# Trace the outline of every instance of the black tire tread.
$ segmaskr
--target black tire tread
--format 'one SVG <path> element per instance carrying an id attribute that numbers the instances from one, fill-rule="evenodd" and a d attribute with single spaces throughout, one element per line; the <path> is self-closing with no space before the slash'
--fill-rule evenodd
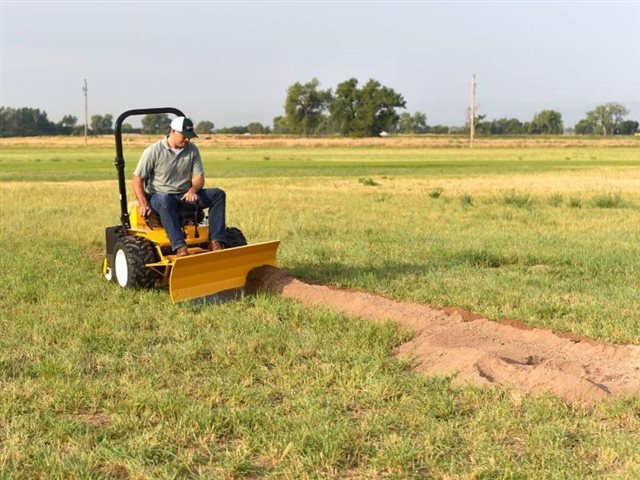
<path id="1" fill-rule="evenodd" d="M 227 239 L 226 248 L 232 248 L 247 245 L 247 241 L 244 235 L 241 230 L 236 227 L 227 227 L 226 229 Z"/>
<path id="2" fill-rule="evenodd" d="M 156 253 L 152 243 L 142 238 L 134 236 L 128 235 L 119 239 L 114 250 L 122 249 L 125 253 L 129 269 L 127 287 L 134 288 L 153 288 L 158 278 L 158 274 L 144 265 L 156 262 Z M 114 279 L 117 274 L 114 270 Z"/>

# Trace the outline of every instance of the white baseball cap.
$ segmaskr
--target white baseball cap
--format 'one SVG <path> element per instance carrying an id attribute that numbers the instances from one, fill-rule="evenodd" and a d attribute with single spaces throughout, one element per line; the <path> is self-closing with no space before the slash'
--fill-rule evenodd
<path id="1" fill-rule="evenodd" d="M 193 138 L 197 136 L 194 130 L 193 123 L 189 118 L 183 117 L 177 117 L 172 121 L 170 126 L 172 130 L 175 130 L 181 133 L 188 138 Z"/>

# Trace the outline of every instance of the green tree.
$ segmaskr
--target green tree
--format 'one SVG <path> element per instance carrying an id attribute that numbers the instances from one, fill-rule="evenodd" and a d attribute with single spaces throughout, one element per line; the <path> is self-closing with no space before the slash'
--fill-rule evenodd
<path id="1" fill-rule="evenodd" d="M 226 127 L 216 130 L 217 133 L 224 134 L 240 135 L 248 133 L 248 130 L 246 126 L 233 126 L 231 127 Z"/>
<path id="2" fill-rule="evenodd" d="M 292 133 L 306 135 L 312 135 L 317 133 L 318 126 L 321 124 L 324 113 L 331 98 L 331 90 L 318 90 L 320 84 L 317 78 L 313 78 L 312 80 L 304 85 L 298 82 L 289 87 L 285 104 L 285 116 L 289 127 Z"/>
<path id="3" fill-rule="evenodd" d="M 396 108 L 404 108 L 406 103 L 403 97 L 392 89 L 383 85 L 371 78 L 362 88 L 358 88 L 358 81 L 353 78 L 338 85 L 336 89 L 336 94 L 329 107 L 333 121 L 343 135 L 360 137 L 365 136 L 378 136 L 384 131 L 393 131 L 399 120 L 399 116 L 396 112 Z"/>
<path id="4" fill-rule="evenodd" d="M 476 134 L 490 134 L 491 122 L 485 121 L 486 115 L 477 114 L 474 118 L 474 129 Z M 466 134 L 470 134 L 470 128 L 469 115 L 467 115 L 467 119 L 463 128 L 462 133 Z M 449 133 L 455 133 L 451 129 Z M 469 113 L 469 109 L 467 109 L 467 113 Z"/>
<path id="5" fill-rule="evenodd" d="M 284 116 L 278 116 L 273 118 L 273 134 L 287 134 L 291 133 L 286 119 Z"/>
<path id="6" fill-rule="evenodd" d="M 15 136 L 31 136 L 55 134 L 58 129 L 57 125 L 47 119 L 47 112 L 27 107 L 20 108 L 0 107 L 0 136 L 4 137 Z"/>
<path id="7" fill-rule="evenodd" d="M 596 127 L 595 123 L 593 119 L 586 118 L 579 121 L 574 127 L 575 133 L 579 135 L 593 135 Z"/>
<path id="8" fill-rule="evenodd" d="M 133 133 L 136 131 L 130 123 L 123 123 L 121 127 L 121 132 L 124 133 Z"/>
<path id="9" fill-rule="evenodd" d="M 60 126 L 66 128 L 74 128 L 77 124 L 78 118 L 72 115 L 65 115 L 59 123 Z"/>
<path id="10" fill-rule="evenodd" d="M 425 112 L 415 111 L 413 117 L 413 128 L 414 128 L 413 132 L 418 134 L 422 133 L 426 133 L 428 131 L 427 118 Z"/>
<path id="11" fill-rule="evenodd" d="M 252 122 L 247 125 L 247 129 L 248 133 L 253 134 L 262 134 L 266 133 L 266 130 L 264 126 L 259 122 Z"/>
<path id="12" fill-rule="evenodd" d="M 339 84 L 336 89 L 335 95 L 329 105 L 329 109 L 332 121 L 336 126 L 339 132 L 344 135 L 350 135 L 355 130 L 356 116 L 361 94 L 358 88 L 358 81 L 354 77 Z"/>
<path id="13" fill-rule="evenodd" d="M 640 125 L 638 121 L 626 120 L 619 123 L 618 133 L 622 135 L 632 135 L 637 132 Z"/>
<path id="14" fill-rule="evenodd" d="M 451 128 L 445 125 L 435 125 L 430 128 L 430 133 L 440 135 L 447 134 L 451 133 L 450 129 Z"/>
<path id="15" fill-rule="evenodd" d="M 425 133 L 428 131 L 428 127 L 426 123 L 426 115 L 422 112 L 417 111 L 412 115 L 408 112 L 404 112 L 399 115 L 398 124 L 398 131 L 401 133 Z"/>
<path id="16" fill-rule="evenodd" d="M 92 115 L 90 122 L 90 127 L 93 134 L 106 134 L 113 133 L 113 117 L 110 113 L 103 116 L 101 115 Z"/>
<path id="17" fill-rule="evenodd" d="M 323 115 L 320 123 L 316 130 L 317 134 L 322 135 L 334 135 L 338 133 L 337 128 L 330 115 Z"/>
<path id="18" fill-rule="evenodd" d="M 587 113 L 586 120 L 593 125 L 593 134 L 614 135 L 623 119 L 629 112 L 623 105 L 614 102 L 611 102 L 598 106 L 593 110 Z"/>
<path id="19" fill-rule="evenodd" d="M 523 124 L 523 123 L 516 118 L 503 118 L 495 120 L 480 122 L 477 123 L 476 131 L 481 134 L 494 135 L 513 135 L 526 133 L 528 131 Z M 529 128 L 529 123 L 526 128 Z"/>
<path id="20" fill-rule="evenodd" d="M 543 110 L 534 116 L 529 127 L 529 133 L 534 134 L 550 134 L 554 135 L 563 133 L 564 129 L 563 125 L 562 116 L 559 112 L 552 110 Z"/>
<path id="21" fill-rule="evenodd" d="M 508 118 L 502 118 L 495 120 L 491 121 L 489 125 L 489 133 L 493 135 L 513 135 L 525 133 L 523 129 L 523 124 L 518 119 L 514 118 L 506 119 Z"/>
<path id="22" fill-rule="evenodd" d="M 141 119 L 142 127 L 141 133 L 146 134 L 164 134 L 168 132 L 170 128 L 171 121 L 168 114 L 147 114 Z"/>
<path id="23" fill-rule="evenodd" d="M 213 133 L 214 127 L 214 126 L 213 122 L 209 121 L 201 121 L 195 126 L 196 133 L 201 134 L 209 134 Z"/>
<path id="24" fill-rule="evenodd" d="M 503 119 L 498 122 L 501 122 L 502 133 L 509 135 L 514 135 L 526 133 L 523 127 L 523 123 L 519 119 L 515 118 L 510 119 Z"/>
<path id="25" fill-rule="evenodd" d="M 413 129 L 413 119 L 412 115 L 408 112 L 404 112 L 400 114 L 398 122 L 398 133 L 412 133 Z"/>
<path id="26" fill-rule="evenodd" d="M 72 134 L 75 129 L 77 125 L 77 117 L 70 115 L 65 115 L 62 119 L 57 125 L 58 132 L 62 134 Z"/>
<path id="27" fill-rule="evenodd" d="M 478 135 L 490 135 L 492 128 L 492 122 L 488 120 L 484 120 L 486 117 L 486 115 L 478 115 L 474 122 L 475 133 Z M 468 125 L 465 126 L 468 128 Z"/>

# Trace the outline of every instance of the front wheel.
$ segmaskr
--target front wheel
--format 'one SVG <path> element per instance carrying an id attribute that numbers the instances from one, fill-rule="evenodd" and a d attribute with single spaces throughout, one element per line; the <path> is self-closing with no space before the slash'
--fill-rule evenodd
<path id="1" fill-rule="evenodd" d="M 157 274 L 152 270 L 144 265 L 155 262 L 155 252 L 152 244 L 144 239 L 133 236 L 124 236 L 117 241 L 115 245 L 114 264 L 115 281 L 123 288 L 150 288 L 154 286 L 157 279 Z"/>

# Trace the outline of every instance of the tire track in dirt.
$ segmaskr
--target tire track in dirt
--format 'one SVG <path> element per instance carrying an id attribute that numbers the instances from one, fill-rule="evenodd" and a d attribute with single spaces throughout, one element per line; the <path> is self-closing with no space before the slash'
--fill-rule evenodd
<path id="1" fill-rule="evenodd" d="M 397 349 L 397 355 L 402 358 L 412 359 L 417 370 L 426 374 L 439 375 L 455 375 L 454 383 L 460 384 L 469 383 L 482 386 L 503 385 L 517 388 L 527 393 L 550 392 L 569 402 L 587 403 L 619 396 L 637 395 L 640 390 L 640 345 L 609 345 L 574 336 L 557 334 L 547 330 L 519 325 L 515 322 L 497 322 L 454 309 L 440 309 L 418 304 L 394 301 L 377 295 L 307 284 L 295 279 L 284 271 L 273 267 L 261 267 L 250 272 L 246 291 L 268 290 L 308 305 L 323 305 L 350 315 L 381 321 L 390 320 L 415 331 L 414 338 Z"/>

